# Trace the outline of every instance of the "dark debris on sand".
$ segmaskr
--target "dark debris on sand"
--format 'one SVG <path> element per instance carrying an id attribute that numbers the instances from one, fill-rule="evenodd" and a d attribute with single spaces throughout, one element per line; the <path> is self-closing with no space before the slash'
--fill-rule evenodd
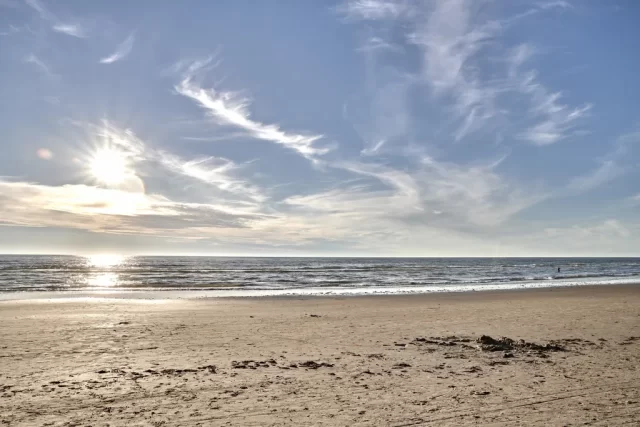
<path id="1" fill-rule="evenodd" d="M 416 346 L 435 346 L 457 348 L 461 350 L 480 350 L 484 352 L 504 352 L 504 358 L 513 358 L 517 353 L 546 357 L 546 353 L 551 352 L 561 352 L 568 351 L 565 345 L 596 345 L 588 341 L 577 339 L 571 339 L 556 341 L 545 344 L 540 344 L 523 340 L 516 340 L 506 337 L 497 339 L 487 335 L 483 335 L 476 339 L 465 337 L 451 336 L 426 338 L 422 337 L 414 339 L 411 343 Z M 457 357 L 464 358 L 462 354 L 453 354 L 447 353 L 447 358 Z"/>
<path id="2" fill-rule="evenodd" d="M 477 341 L 480 345 L 481 350 L 493 352 L 494 351 L 523 351 L 546 352 L 553 352 L 566 351 L 566 348 L 560 345 L 552 343 L 545 344 L 543 345 L 535 343 L 527 342 L 521 339 L 517 341 L 507 337 L 503 337 L 498 340 L 486 335 L 482 335 Z"/>
<path id="3" fill-rule="evenodd" d="M 278 365 L 276 359 L 270 359 L 263 361 L 246 360 L 240 361 L 232 361 L 231 363 L 233 369 L 250 369 L 265 368 Z"/>
<path id="4" fill-rule="evenodd" d="M 100 375 L 107 374 L 115 374 L 116 376 L 123 377 L 135 380 L 149 376 L 163 375 L 164 376 L 181 376 L 185 374 L 190 374 L 204 372 L 212 374 L 217 374 L 217 367 L 214 365 L 207 365 L 194 368 L 168 368 L 159 370 L 151 369 L 147 369 L 141 372 L 139 372 L 132 370 L 127 370 L 118 368 L 102 369 L 95 372 Z"/>
<path id="5" fill-rule="evenodd" d="M 394 364 L 392 367 L 392 369 L 402 369 L 407 368 L 413 366 L 409 364 L 404 362 L 399 362 L 401 363 Z"/>
<path id="6" fill-rule="evenodd" d="M 312 360 L 304 362 L 298 363 L 298 366 L 301 367 L 312 369 L 317 369 L 323 367 L 332 367 L 335 365 L 328 363 L 324 362 L 320 362 L 310 361 Z"/>

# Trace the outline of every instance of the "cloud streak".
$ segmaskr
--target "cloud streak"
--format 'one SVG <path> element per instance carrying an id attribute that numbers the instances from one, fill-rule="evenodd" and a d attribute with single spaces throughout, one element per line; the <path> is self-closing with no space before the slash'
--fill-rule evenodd
<path id="1" fill-rule="evenodd" d="M 411 12 L 411 8 L 408 2 L 403 0 L 396 0 L 392 1 L 386 0 L 353 0 L 345 3 L 337 7 L 338 12 L 349 19 L 366 20 L 397 19 Z"/>
<path id="2" fill-rule="evenodd" d="M 121 60 L 127 57 L 131 52 L 133 48 L 135 37 L 132 33 L 122 42 L 117 46 L 115 51 L 111 54 L 105 57 L 101 58 L 99 62 L 103 64 L 111 64 Z"/>
<path id="3" fill-rule="evenodd" d="M 86 37 L 85 31 L 78 23 L 67 23 L 63 22 L 53 13 L 48 9 L 38 0 L 25 0 L 26 4 L 39 14 L 42 19 L 49 22 L 53 31 L 78 38 L 82 38 Z"/>
<path id="4" fill-rule="evenodd" d="M 58 227 L 84 229 L 89 231 L 125 234 L 129 233 L 171 236 L 177 236 L 173 232 L 186 237 L 197 237 L 199 230 L 206 229 L 244 227 L 248 220 L 258 218 L 254 215 L 244 214 L 231 214 L 223 211 L 212 205 L 206 204 L 176 202 L 159 195 L 100 188 L 82 185 L 51 186 L 27 182 L 10 182 L 0 179 L 0 204 L 3 214 L 0 224 L 6 224 L 31 227 Z"/>
<path id="5" fill-rule="evenodd" d="M 435 160 L 425 155 L 419 161 L 418 167 L 410 173 L 375 164 L 346 164 L 341 166 L 352 172 L 374 178 L 394 190 L 394 200 L 389 200 L 380 206 L 402 206 L 404 219 L 409 222 L 421 221 L 427 224 L 438 224 L 453 228 L 465 228 L 469 230 L 500 225 L 522 210 L 544 200 L 547 196 L 544 192 L 537 190 L 524 192 L 494 171 L 496 165 L 458 165 Z M 401 197 L 404 202 L 398 205 L 397 197 Z M 380 208 L 383 213 L 388 208 Z"/>
<path id="6" fill-rule="evenodd" d="M 314 143 L 321 139 L 322 135 L 305 134 L 283 131 L 278 124 L 266 124 L 252 119 L 248 110 L 250 103 L 248 99 L 240 97 L 235 93 L 220 91 L 213 89 L 204 89 L 195 82 L 195 73 L 209 65 L 210 61 L 192 63 L 180 82 L 175 88 L 178 93 L 198 103 L 201 108 L 205 109 L 218 124 L 233 127 L 244 131 L 253 138 L 280 144 L 296 151 L 307 158 L 327 153 L 328 149 L 315 147 Z"/>
<path id="7" fill-rule="evenodd" d="M 243 181 L 232 177 L 231 174 L 240 168 L 230 160 L 222 158 L 210 156 L 187 161 L 173 154 L 163 151 L 159 151 L 154 154 L 156 160 L 170 171 L 216 187 L 233 195 L 238 198 L 251 200 L 256 203 L 264 202 L 265 197 L 257 187 L 250 185 Z"/>
<path id="8" fill-rule="evenodd" d="M 453 142 L 459 142 L 488 130 L 494 133 L 503 128 L 517 138 L 538 145 L 550 145 L 580 133 L 578 126 L 583 118 L 587 117 L 593 106 L 589 102 L 576 107 L 561 102 L 562 92 L 550 90 L 542 84 L 535 69 L 523 71 L 523 65 L 532 58 L 536 50 L 534 46 L 522 44 L 512 49 L 505 47 L 501 36 L 509 29 L 524 19 L 556 9 L 567 9 L 571 6 L 565 1 L 546 2 L 533 5 L 520 13 L 498 19 L 477 12 L 477 3 L 465 0 L 447 0 L 411 3 L 372 0 L 347 2 L 337 9 L 349 19 L 370 21 L 378 31 L 370 40 L 376 40 L 374 46 L 392 46 L 394 42 L 384 36 L 395 32 L 389 30 L 390 25 L 397 31 L 403 31 L 408 45 L 419 49 L 422 64 L 412 83 L 420 82 L 430 90 L 428 101 L 446 113 L 445 124 Z M 530 106 L 529 110 L 513 111 L 514 101 L 519 97 L 525 97 Z M 385 49 L 370 49 L 368 41 L 362 49 L 378 53 L 378 57 L 384 58 Z M 505 65 L 504 75 L 497 71 L 502 58 Z M 398 70 L 397 75 L 411 75 L 414 71 Z M 515 131 L 504 124 L 521 127 Z M 397 49 L 392 55 L 402 51 Z"/>
<path id="9" fill-rule="evenodd" d="M 86 37 L 83 29 L 79 25 L 75 24 L 55 24 L 52 28 L 54 31 L 79 38 L 83 38 Z"/>
<path id="10" fill-rule="evenodd" d="M 415 154 L 413 165 L 407 170 L 399 170 L 384 164 L 358 161 L 338 162 L 329 166 L 352 174 L 358 180 L 331 189 L 288 197 L 283 203 L 292 210 L 286 212 L 286 217 L 308 235 L 318 235 L 327 230 L 325 237 L 340 236 L 356 245 L 378 247 L 383 241 L 387 250 L 402 253 L 404 244 L 415 244 L 416 239 L 443 238 L 460 239 L 468 244 L 479 236 L 494 234 L 515 215 L 547 198 L 548 194 L 539 189 L 522 191 L 519 185 L 510 182 L 495 171 L 501 161 L 483 165 L 459 165 L 435 160 L 427 156 Z"/>
<path id="11" fill-rule="evenodd" d="M 52 16 L 44 6 L 37 0 L 25 0 L 25 3 L 30 7 L 36 11 L 43 19 L 47 19 L 48 20 L 52 18 Z"/>
<path id="12" fill-rule="evenodd" d="M 451 102 L 451 110 L 458 125 L 454 133 L 454 140 L 459 141 L 479 126 L 498 115 L 497 98 L 501 90 L 495 84 L 484 82 L 477 71 L 486 65 L 480 61 L 480 52 L 490 46 L 490 41 L 502 31 L 503 25 L 497 21 L 489 21 L 482 23 L 475 23 L 471 5 L 463 0 L 436 2 L 426 20 L 413 21 L 414 31 L 409 36 L 410 41 L 422 50 L 422 77 L 431 90 L 437 102 Z"/>
<path id="13" fill-rule="evenodd" d="M 163 150 L 153 148 L 144 142 L 130 129 L 123 129 L 105 120 L 100 126 L 79 124 L 90 135 L 95 135 L 98 139 L 97 145 L 115 147 L 136 164 L 161 167 L 166 174 L 166 172 L 205 184 L 220 190 L 225 193 L 217 195 L 221 204 L 235 200 L 252 202 L 249 206 L 263 201 L 264 197 L 258 189 L 233 175 L 242 167 L 225 158 L 210 156 L 187 160 L 173 153 Z"/>
<path id="14" fill-rule="evenodd" d="M 615 141 L 615 148 L 598 160 L 599 166 L 587 173 L 576 177 L 569 182 L 567 188 L 570 192 L 579 193 L 585 193 L 605 185 L 621 177 L 635 169 L 635 165 L 632 164 L 634 145 L 640 141 L 640 132 L 630 132 L 619 136 Z"/>
<path id="15" fill-rule="evenodd" d="M 612 160 L 605 160 L 593 171 L 587 174 L 579 176 L 571 180 L 568 186 L 569 191 L 580 193 L 587 192 L 600 187 L 616 179 L 621 176 L 626 172 L 626 168 L 621 166 Z"/>
<path id="16" fill-rule="evenodd" d="M 538 145 L 549 145 L 572 136 L 580 120 L 588 116 L 593 106 L 588 103 L 578 107 L 571 107 L 561 102 L 562 92 L 551 92 L 538 81 L 537 71 L 530 70 L 515 79 L 519 79 L 517 86 L 520 92 L 528 96 L 530 104 L 530 117 L 538 122 L 518 135 L 523 139 Z M 509 58 L 509 73 L 513 76 L 517 75 L 520 68 L 532 57 L 534 50 L 531 46 L 525 44 L 517 47 Z"/>
<path id="17" fill-rule="evenodd" d="M 30 54 L 25 58 L 25 62 L 35 65 L 40 71 L 49 77 L 54 77 L 55 75 L 56 74 L 51 71 L 50 67 L 46 64 L 34 54 Z"/>

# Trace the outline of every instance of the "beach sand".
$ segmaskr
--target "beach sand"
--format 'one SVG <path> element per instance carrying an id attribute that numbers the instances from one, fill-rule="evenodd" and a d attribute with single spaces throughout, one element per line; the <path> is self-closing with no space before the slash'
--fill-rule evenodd
<path id="1" fill-rule="evenodd" d="M 59 300 L 0 303 L 0 425 L 75 426 L 172 426 L 211 425 L 260 426 L 283 425 L 302 426 L 537 425 L 541 426 L 596 425 L 640 425 L 640 286 L 605 286 L 520 291 L 377 297 L 174 300 Z"/>

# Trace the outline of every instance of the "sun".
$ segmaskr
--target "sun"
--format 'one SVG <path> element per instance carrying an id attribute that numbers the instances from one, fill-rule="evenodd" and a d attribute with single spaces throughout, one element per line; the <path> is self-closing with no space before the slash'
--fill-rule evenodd
<path id="1" fill-rule="evenodd" d="M 115 185 L 121 183 L 127 178 L 128 172 L 128 163 L 125 154 L 117 150 L 109 148 L 105 148 L 96 152 L 90 160 L 89 169 L 94 178 L 103 183 L 109 185 Z"/>

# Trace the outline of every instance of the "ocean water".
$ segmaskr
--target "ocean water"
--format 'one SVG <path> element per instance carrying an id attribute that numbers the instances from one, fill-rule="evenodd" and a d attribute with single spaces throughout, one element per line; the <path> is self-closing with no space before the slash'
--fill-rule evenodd
<path id="1" fill-rule="evenodd" d="M 0 293 L 77 291 L 86 292 L 129 292 L 186 291 L 208 296 L 234 296 L 316 294 L 355 294 L 469 291 L 473 290 L 628 283 L 640 283 L 640 258 L 406 258 L 251 258 L 201 257 L 37 256 L 7 256 L 0 256 Z"/>

